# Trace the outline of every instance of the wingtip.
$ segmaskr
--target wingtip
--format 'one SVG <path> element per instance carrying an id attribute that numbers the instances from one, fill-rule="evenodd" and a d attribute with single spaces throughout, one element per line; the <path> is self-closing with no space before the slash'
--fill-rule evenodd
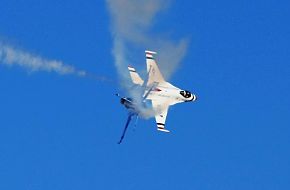
<path id="1" fill-rule="evenodd" d="M 165 125 L 161 123 L 157 123 L 157 130 L 160 131 L 168 133 L 171 132 L 169 130 L 165 129 Z"/>
<path id="2" fill-rule="evenodd" d="M 147 54 L 152 54 L 150 55 L 154 54 L 156 54 L 158 53 L 153 51 L 147 50 L 145 50 L 146 55 Z"/>
<path id="3" fill-rule="evenodd" d="M 169 133 L 171 131 L 164 129 L 158 128 L 158 131 L 165 132 L 165 133 Z"/>

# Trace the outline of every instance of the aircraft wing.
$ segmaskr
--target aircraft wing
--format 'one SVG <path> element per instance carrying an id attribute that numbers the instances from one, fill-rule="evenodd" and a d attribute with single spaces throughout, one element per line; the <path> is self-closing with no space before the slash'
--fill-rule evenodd
<path id="1" fill-rule="evenodd" d="M 160 83 L 161 83 L 165 82 L 164 78 L 161 73 L 154 58 L 154 55 L 158 53 L 151 51 L 145 51 L 146 55 L 146 59 L 147 69 L 148 77 L 147 86 L 155 82 Z"/>
<path id="2" fill-rule="evenodd" d="M 152 100 L 152 105 L 153 109 L 156 113 L 155 118 L 157 126 L 157 130 L 164 132 L 170 132 L 170 131 L 165 129 L 165 125 L 168 109 L 170 105 L 165 102 L 155 101 L 157 100 Z"/>

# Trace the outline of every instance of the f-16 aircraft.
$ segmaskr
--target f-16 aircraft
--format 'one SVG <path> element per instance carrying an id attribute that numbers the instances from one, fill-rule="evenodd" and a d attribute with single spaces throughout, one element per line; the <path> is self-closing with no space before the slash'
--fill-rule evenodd
<path id="1" fill-rule="evenodd" d="M 192 102 L 196 100 L 196 96 L 187 90 L 183 90 L 171 84 L 165 80 L 160 71 L 154 58 L 157 53 L 152 51 L 145 51 L 146 55 L 147 72 L 147 76 L 145 80 L 142 79 L 133 67 L 128 66 L 128 68 L 132 81 L 135 85 L 141 87 L 138 89 L 142 89 L 139 100 L 133 98 L 123 97 L 120 99 L 120 103 L 124 105 L 128 110 L 128 118 L 120 140 L 119 145 L 121 143 L 125 135 L 127 129 L 133 117 L 136 117 L 136 124 L 139 117 L 146 117 L 148 113 L 143 110 L 148 110 L 148 108 L 144 109 L 146 107 L 145 104 L 147 101 L 151 101 L 152 105 L 152 114 L 155 118 L 158 131 L 165 132 L 170 132 L 165 128 L 165 124 L 169 107 L 175 104 L 179 103 L 188 102 Z"/>

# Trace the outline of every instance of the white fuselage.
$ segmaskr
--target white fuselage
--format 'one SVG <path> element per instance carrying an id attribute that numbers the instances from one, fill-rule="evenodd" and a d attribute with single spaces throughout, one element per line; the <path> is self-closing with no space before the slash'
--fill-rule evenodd
<path id="1" fill-rule="evenodd" d="M 151 100 L 155 100 L 159 101 L 160 100 L 164 102 L 164 101 L 170 105 L 173 105 L 179 103 L 192 101 L 196 100 L 196 96 L 188 91 L 186 91 L 180 89 L 167 82 L 159 84 L 149 93 L 147 99 Z M 184 92 L 184 96 L 183 93 L 180 92 Z"/>

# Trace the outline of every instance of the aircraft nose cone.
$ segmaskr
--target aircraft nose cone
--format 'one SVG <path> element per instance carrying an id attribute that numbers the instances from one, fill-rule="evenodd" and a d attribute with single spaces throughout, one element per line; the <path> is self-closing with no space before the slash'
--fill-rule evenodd
<path id="1" fill-rule="evenodd" d="M 193 98 L 192 97 L 192 101 L 196 101 L 197 97 L 195 94 L 192 94 Z"/>

